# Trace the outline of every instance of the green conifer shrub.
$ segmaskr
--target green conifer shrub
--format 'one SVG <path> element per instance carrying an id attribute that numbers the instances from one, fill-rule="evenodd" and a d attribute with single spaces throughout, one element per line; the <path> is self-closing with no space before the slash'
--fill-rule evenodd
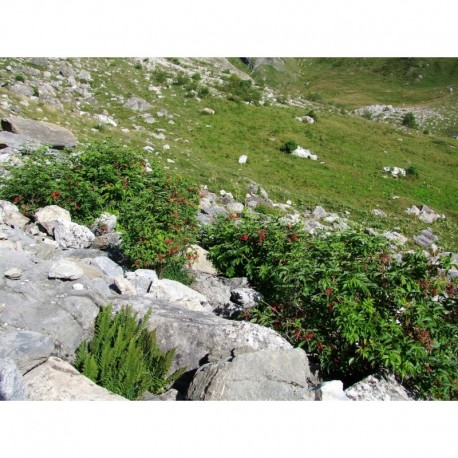
<path id="1" fill-rule="evenodd" d="M 157 395 L 164 391 L 183 374 L 186 368 L 181 368 L 168 376 L 175 349 L 163 352 L 157 347 L 155 331 L 147 330 L 147 324 L 151 310 L 141 320 L 137 320 L 137 313 L 133 313 L 129 306 L 123 308 L 112 317 L 112 304 L 102 309 L 96 318 L 94 339 L 88 343 L 84 340 L 77 350 L 74 366 L 84 375 L 99 385 L 130 400 L 135 400 L 147 390 Z"/>
<path id="2" fill-rule="evenodd" d="M 295 150 L 296 150 L 298 146 L 296 142 L 292 140 L 291 140 L 289 141 L 288 141 L 280 148 L 282 152 L 284 152 L 290 154 Z"/>
<path id="3" fill-rule="evenodd" d="M 417 123 L 414 114 L 411 112 L 407 112 L 402 119 L 402 125 L 409 128 L 415 128 L 417 127 Z"/>

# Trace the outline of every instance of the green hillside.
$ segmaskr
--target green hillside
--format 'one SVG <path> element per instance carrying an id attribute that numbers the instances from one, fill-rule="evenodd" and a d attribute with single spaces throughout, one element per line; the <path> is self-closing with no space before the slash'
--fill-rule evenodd
<path id="1" fill-rule="evenodd" d="M 376 228 L 390 230 L 397 227 L 406 235 L 411 236 L 428 226 L 416 218 L 405 214 L 407 207 L 425 204 L 447 217 L 435 222 L 433 227 L 445 249 L 457 250 L 458 194 L 457 173 L 458 59 L 278 59 L 255 65 L 247 65 L 237 58 L 229 59 L 234 67 L 218 65 L 208 59 L 68 59 L 68 63 L 90 72 L 91 100 L 75 104 L 75 94 L 60 98 L 63 108 L 56 108 L 35 97 L 27 97 L 28 104 L 19 104 L 27 98 L 10 90 L 20 74 L 31 87 L 37 87 L 37 77 L 24 71 L 32 67 L 40 73 L 47 69 L 24 59 L 0 59 L 0 94 L 20 106 L 22 116 L 59 123 L 73 131 L 81 142 L 96 138 L 115 138 L 140 149 L 150 144 L 156 151 L 144 154 L 172 161 L 167 166 L 215 191 L 224 189 L 243 201 L 247 181 L 254 180 L 265 188 L 275 201 L 284 202 L 289 199 L 297 209 L 312 209 L 317 205 L 340 212 L 348 211 L 352 220 Z M 354 114 L 354 109 L 377 104 L 427 113 L 417 129 L 402 127 L 401 122 Z M 150 103 L 155 123 L 149 124 L 140 114 L 122 106 L 130 96 L 141 97 Z M 291 140 L 318 155 L 317 162 L 290 156 L 280 151 L 283 144 Z M 411 178 L 392 178 L 383 173 L 384 166 L 410 168 L 416 172 Z M 229 75 L 237 69 L 252 77 L 253 85 L 231 81 Z M 91 117 L 104 111 L 116 121 L 116 127 L 100 123 Z M 319 120 L 312 125 L 294 119 L 307 114 L 312 109 Z M 377 207 L 387 213 L 387 218 L 375 218 L 370 211 Z M 243 154 L 249 155 L 247 164 L 240 165 L 237 158 Z M 0 115 L 5 116 L 11 112 L 0 104 Z M 215 110 L 215 115 L 202 114 L 205 107 Z M 54 71 L 48 81 L 59 81 Z M 167 116 L 158 116 L 156 112 L 166 109 Z M 164 134 L 165 139 L 155 138 L 153 134 Z M 148 90 L 151 85 L 160 90 Z"/>

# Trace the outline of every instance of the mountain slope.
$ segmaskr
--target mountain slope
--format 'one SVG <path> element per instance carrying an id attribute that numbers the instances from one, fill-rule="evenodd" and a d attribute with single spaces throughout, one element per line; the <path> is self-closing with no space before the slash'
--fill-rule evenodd
<path id="1" fill-rule="evenodd" d="M 144 153 L 162 159 L 167 166 L 214 190 L 225 189 L 243 201 L 247 181 L 256 180 L 278 201 L 291 200 L 297 208 L 311 208 L 320 204 L 329 210 L 350 212 L 352 219 L 366 225 L 388 230 L 398 226 L 407 236 L 427 227 L 424 223 L 404 212 L 409 206 L 426 204 L 447 217 L 434 223 L 434 231 L 440 234 L 444 248 L 456 249 L 458 213 L 456 170 L 458 165 L 456 132 L 457 122 L 458 59 L 265 59 L 248 66 L 239 59 L 101 59 L 0 59 L 0 116 L 5 117 L 11 114 L 58 123 L 69 128 L 83 141 L 99 138 L 113 138 L 140 148 L 150 145 L 155 151 Z M 289 156 L 279 151 L 284 143 L 291 140 L 318 155 L 317 162 Z M 360 116 L 353 110 L 377 104 L 393 105 L 393 118 L 382 120 L 364 108 Z M 410 168 L 416 172 L 411 179 L 389 177 L 382 171 L 385 166 Z M 419 130 L 401 126 L 402 113 L 413 111 L 420 124 Z M 151 105 L 143 111 L 135 111 L 124 105 L 133 97 L 139 97 Z M 312 109 L 319 122 L 309 124 L 296 120 Z M 387 218 L 375 218 L 370 211 L 376 208 L 386 211 Z M 237 160 L 242 153 L 248 156 L 247 164 L 240 165 Z M 204 107 L 214 110 L 215 115 L 203 114 Z"/>

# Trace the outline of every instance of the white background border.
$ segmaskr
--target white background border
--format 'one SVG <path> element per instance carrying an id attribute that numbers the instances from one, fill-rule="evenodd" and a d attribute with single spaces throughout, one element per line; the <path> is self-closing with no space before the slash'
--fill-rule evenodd
<path id="1" fill-rule="evenodd" d="M 154 1 L 84 0 L 24 0 L 20 2 L 4 2 L 1 8 L 0 57 L 29 56 L 69 57 L 74 56 L 264 56 L 295 57 L 336 56 L 457 57 L 458 2 L 415 0 L 321 0 L 309 1 L 287 0 L 264 2 L 249 0 L 169 0 L 163 4 Z M 141 458 L 160 455 L 174 457 L 306 457 L 312 453 L 319 457 L 363 456 L 369 458 L 456 456 L 456 403 L 433 402 L 403 403 L 313 403 L 285 402 L 161 403 L 16 402 L 0 404 L 0 429 L 3 457 L 101 457 Z"/>

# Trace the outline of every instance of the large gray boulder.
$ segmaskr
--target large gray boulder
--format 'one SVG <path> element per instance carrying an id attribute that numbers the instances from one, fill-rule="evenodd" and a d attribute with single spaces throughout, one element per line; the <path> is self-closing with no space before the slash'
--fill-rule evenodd
<path id="1" fill-rule="evenodd" d="M 36 332 L 30 331 L 14 331 L 10 332 L 4 332 L 0 333 L 0 358 L 10 357 L 16 364 L 22 375 L 45 361 L 51 354 L 55 347 L 54 342 L 52 338 Z"/>
<path id="2" fill-rule="evenodd" d="M 7 357 L 8 358 L 0 358 L 0 401 L 8 401 L 27 400 L 27 390 L 21 373 L 12 359 Z"/>
<path id="3" fill-rule="evenodd" d="M 49 235 L 53 236 L 54 232 L 53 232 L 58 220 L 63 221 L 71 222 L 71 217 L 69 211 L 60 207 L 56 205 L 51 205 L 38 209 L 34 216 L 35 220 L 46 230 Z"/>
<path id="4" fill-rule="evenodd" d="M 304 351 L 298 348 L 289 350 L 266 349 L 255 352 L 242 354 L 231 360 L 223 360 L 219 362 L 206 364 L 199 368 L 194 377 L 187 394 L 187 398 L 191 400 L 304 400 L 315 401 L 315 395 L 310 388 L 314 383 L 314 378 L 310 371 L 307 357 Z"/>
<path id="5" fill-rule="evenodd" d="M 72 66 L 67 62 L 63 62 L 60 66 L 59 70 L 59 74 L 67 78 L 76 76 L 75 75 L 75 72 Z"/>
<path id="6" fill-rule="evenodd" d="M 42 57 L 33 57 L 28 59 L 29 62 L 35 65 L 46 67 L 50 65 L 50 61 L 48 58 Z"/>
<path id="7" fill-rule="evenodd" d="M 200 365 L 200 361 L 213 351 L 217 350 L 228 351 L 242 347 L 248 347 L 255 351 L 267 348 L 272 349 L 292 349 L 291 345 L 273 330 L 252 323 L 227 320 L 210 313 L 193 311 L 169 301 L 149 299 L 145 296 L 138 296 L 127 299 L 123 298 L 113 298 L 114 311 L 118 310 L 124 305 L 131 305 L 133 309 L 143 315 L 148 309 L 152 309 L 152 315 L 148 324 L 149 329 L 156 329 L 157 341 L 162 350 L 177 349 L 170 369 L 175 370 L 185 365 L 188 370 L 197 369 Z"/>
<path id="8" fill-rule="evenodd" d="M 87 227 L 70 222 L 69 221 L 57 220 L 54 230 L 54 237 L 60 248 L 64 249 L 73 248 L 86 248 L 90 246 L 96 237 Z"/>
<path id="9" fill-rule="evenodd" d="M 56 357 L 50 357 L 46 362 L 26 374 L 24 378 L 25 384 L 29 392 L 28 400 L 41 401 L 126 401 L 127 399 L 110 392 L 104 388 L 97 385 L 89 379 L 81 374 L 72 366 L 68 363 Z"/>
<path id="10" fill-rule="evenodd" d="M 57 125 L 45 122 L 26 119 L 14 116 L 7 117 L 9 118 L 2 119 L 1 124 L 3 130 L 24 136 L 31 140 L 34 140 L 43 144 L 49 145 L 57 149 L 62 149 L 68 147 L 72 147 L 76 146 L 76 138 L 70 131 Z"/>
<path id="11" fill-rule="evenodd" d="M 395 379 L 394 375 L 386 371 L 382 371 L 378 373 L 367 377 L 361 381 L 351 386 L 344 391 L 347 397 L 354 401 L 410 401 L 414 400 L 408 393 L 404 387 Z"/>
<path id="12" fill-rule="evenodd" d="M 30 97 L 34 95 L 34 91 L 33 88 L 26 84 L 19 82 L 17 82 L 8 88 L 10 91 L 27 97 Z"/>

